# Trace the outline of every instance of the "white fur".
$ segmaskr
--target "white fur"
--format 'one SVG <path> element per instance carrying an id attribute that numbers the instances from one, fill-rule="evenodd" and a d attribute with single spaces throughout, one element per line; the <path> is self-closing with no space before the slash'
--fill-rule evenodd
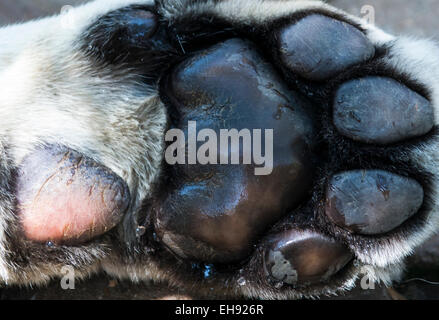
<path id="1" fill-rule="evenodd" d="M 55 16 L 21 25 L 6 27 L 0 31 L 0 118 L 0 136 L 6 143 L 13 163 L 19 164 L 25 156 L 37 146 L 44 143 L 60 143 L 85 154 L 111 169 L 127 182 L 133 199 L 137 200 L 137 204 L 149 194 L 151 182 L 156 181 L 162 153 L 162 138 L 166 123 L 165 109 L 158 98 L 157 90 L 142 83 L 137 75 L 132 74 L 127 70 L 109 69 L 98 74 L 77 47 L 76 40 L 98 17 L 112 10 L 135 3 L 149 4 L 150 1 L 103 0 L 93 2 L 79 7 L 68 13 L 73 15 L 74 25 L 65 25 L 64 16 Z M 9 212 L 2 215 L 0 222 L 0 276 L 5 281 L 11 278 L 10 269 L 2 255 L 7 249 L 4 233 L 13 214 Z M 40 278 L 47 272 L 41 272 L 35 278 Z M 58 267 L 53 273 L 60 274 Z"/>

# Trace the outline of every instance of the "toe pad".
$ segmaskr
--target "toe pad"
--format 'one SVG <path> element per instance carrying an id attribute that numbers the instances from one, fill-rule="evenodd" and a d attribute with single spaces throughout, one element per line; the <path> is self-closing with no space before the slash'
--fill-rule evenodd
<path id="1" fill-rule="evenodd" d="M 307 17 L 281 31 L 280 36 L 280 46 L 281 58 L 284 64 L 291 70 L 307 79 L 317 81 L 324 80 L 333 76 L 351 66 L 367 60 L 375 55 L 375 49 L 373 45 L 360 30 L 347 23 L 320 15 L 315 14 Z"/>
<path id="2" fill-rule="evenodd" d="M 326 280 L 341 270 L 352 258 L 351 252 L 343 245 L 315 232 L 291 230 L 280 235 L 275 239 L 271 247 L 266 251 L 265 260 L 265 268 L 270 277 L 277 281 L 281 281 L 286 284 L 293 285 L 300 285 L 318 283 Z"/>
<path id="3" fill-rule="evenodd" d="M 353 80 L 342 85 L 337 92 L 334 107 L 334 123 L 340 133 L 354 140 L 367 143 L 388 144 L 423 135 L 429 132 L 434 124 L 434 114 L 429 101 L 400 83 L 390 78 L 374 77 L 369 77 Z"/>
<path id="4" fill-rule="evenodd" d="M 420 208 L 423 202 L 424 194 L 423 189 L 419 183 L 414 180 L 396 175 L 389 172 L 378 170 L 358 170 L 338 174 L 333 177 L 330 182 L 327 190 L 326 209 L 326 213 L 332 222 L 352 232 L 367 235 L 375 235 L 385 233 L 394 229 L 416 213 Z"/>

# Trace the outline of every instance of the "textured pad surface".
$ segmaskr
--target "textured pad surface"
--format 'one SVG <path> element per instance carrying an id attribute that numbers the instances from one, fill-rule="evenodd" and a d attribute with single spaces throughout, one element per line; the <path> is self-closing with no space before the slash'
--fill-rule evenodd
<path id="1" fill-rule="evenodd" d="M 17 179 L 17 198 L 19 213 L 24 233 L 27 239 L 39 242 L 46 242 L 50 241 L 57 244 L 75 244 L 87 241 L 106 232 L 119 223 L 129 204 L 130 198 L 129 191 L 124 181 L 109 169 L 100 165 L 91 159 L 83 156 L 77 152 L 59 146 L 52 146 L 36 150 L 22 162 Z"/>
<path id="2" fill-rule="evenodd" d="M 349 67 L 367 60 L 373 57 L 375 50 L 373 45 L 360 30 L 344 22 L 333 19 L 320 15 L 311 15 L 307 17 L 281 31 L 280 36 L 280 50 L 283 63 L 294 72 L 307 79 L 317 81 L 324 80 L 335 75 L 340 72 Z"/>
<path id="3" fill-rule="evenodd" d="M 336 93 L 334 108 L 334 123 L 340 133 L 352 139 L 366 143 L 387 144 L 398 142 L 426 134 L 434 127 L 434 113 L 429 101 L 415 92 L 393 79 L 380 77 L 368 77 L 350 81 L 342 85 Z"/>
<path id="4" fill-rule="evenodd" d="M 419 183 L 412 179 L 399 176 L 386 171 L 376 170 L 359 170 L 355 171 L 345 172 L 335 175 L 331 180 L 327 189 L 326 213 L 331 220 L 336 224 L 349 230 L 360 234 L 373 235 L 384 233 L 393 230 L 417 212 L 423 203 L 424 195 L 423 189 Z"/>

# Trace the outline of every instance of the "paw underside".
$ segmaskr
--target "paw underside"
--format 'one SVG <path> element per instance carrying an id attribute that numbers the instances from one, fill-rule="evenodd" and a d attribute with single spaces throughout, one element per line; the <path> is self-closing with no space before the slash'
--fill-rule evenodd
<path id="1" fill-rule="evenodd" d="M 169 22 L 153 7 L 132 6 L 104 16 L 84 35 L 84 51 L 100 69 L 102 65 L 128 65 L 142 76 L 146 84 L 160 91 L 160 98 L 168 110 L 168 129 L 180 129 L 187 141 L 178 144 L 175 136 L 167 137 L 165 152 L 178 163 L 163 162 L 161 175 L 137 218 L 136 230 L 125 228 L 125 233 L 134 233 L 134 250 L 128 250 L 126 262 L 153 266 L 178 284 L 198 285 L 207 292 L 212 289 L 231 294 L 266 298 L 310 296 L 330 293 L 350 287 L 362 268 L 386 274 L 404 258 L 385 254 L 396 243 L 406 242 L 406 236 L 423 228 L 428 219 L 431 175 L 410 158 L 410 150 L 435 139 L 434 115 L 428 92 L 423 86 L 384 63 L 389 47 L 372 44 L 363 28 L 340 15 L 318 10 L 300 12 L 259 26 L 228 22 L 213 15 L 185 17 Z M 61 255 L 74 248 L 86 251 L 89 244 L 107 239 L 120 250 L 125 239 L 119 226 L 130 213 L 133 193 L 119 176 L 87 155 L 81 154 L 68 146 L 48 144 L 27 156 L 16 173 L 17 214 L 21 222 L 20 234 L 30 243 L 51 255 Z M 221 129 L 236 129 L 240 134 L 236 149 L 231 144 L 221 150 Z M 193 157 L 188 149 L 191 143 L 197 157 Z M 209 140 L 213 149 L 203 148 Z"/>

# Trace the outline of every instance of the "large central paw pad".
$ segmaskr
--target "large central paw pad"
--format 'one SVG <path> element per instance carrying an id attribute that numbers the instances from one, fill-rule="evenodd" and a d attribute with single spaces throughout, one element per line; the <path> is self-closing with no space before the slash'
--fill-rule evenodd
<path id="1" fill-rule="evenodd" d="M 232 39 L 199 54 L 183 63 L 174 71 L 169 84 L 169 95 L 180 115 L 179 124 L 189 138 L 192 133 L 188 126 L 188 121 L 196 121 L 197 130 L 211 129 L 220 139 L 222 145 L 221 130 L 235 129 L 243 135 L 238 137 L 242 148 L 234 149 L 232 138 L 228 147 L 222 150 L 219 144 L 216 158 L 209 157 L 209 163 L 181 165 L 178 169 L 181 178 L 176 189 L 171 191 L 159 206 L 157 217 L 157 226 L 164 242 L 183 256 L 205 260 L 223 262 L 245 258 L 260 233 L 300 203 L 310 187 L 315 159 L 312 152 L 316 131 L 311 117 L 312 105 L 287 88 L 273 68 L 257 54 L 254 46 L 241 40 Z M 263 157 L 267 160 L 261 167 L 253 164 Z M 262 141 L 263 150 L 257 150 L 258 141 Z M 266 129 L 274 130 L 272 136 L 267 133 Z M 217 139 L 206 134 L 201 141 L 207 138 Z M 241 165 L 230 165 L 234 159 Z M 273 153 L 274 157 L 262 153 Z M 224 136 L 227 142 L 230 137 Z"/>

